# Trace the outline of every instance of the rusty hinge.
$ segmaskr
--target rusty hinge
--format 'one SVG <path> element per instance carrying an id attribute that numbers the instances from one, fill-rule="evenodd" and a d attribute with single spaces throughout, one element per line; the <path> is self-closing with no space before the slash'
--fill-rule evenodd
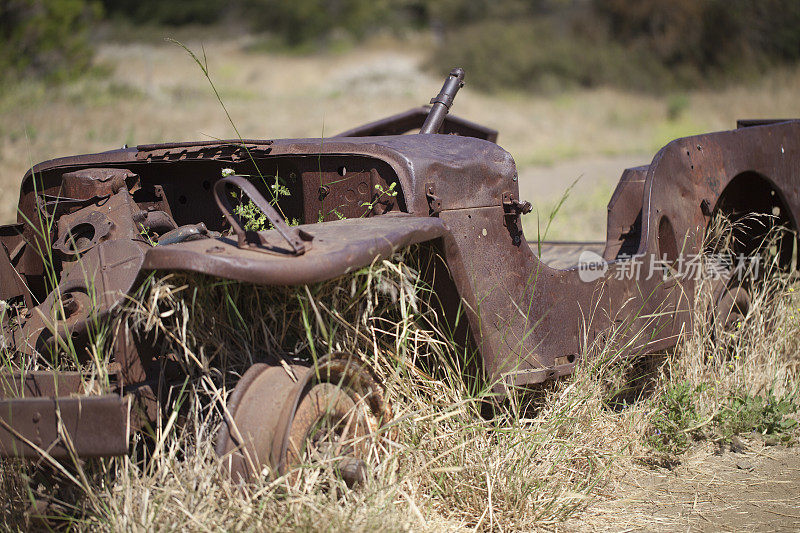
<path id="1" fill-rule="evenodd" d="M 532 204 L 527 201 L 521 201 L 515 198 L 513 193 L 509 192 L 504 192 L 502 196 L 502 204 L 505 216 L 504 225 L 507 227 L 510 219 L 515 219 L 520 215 L 529 214 L 532 210 Z"/>
<path id="2" fill-rule="evenodd" d="M 516 215 L 521 214 L 529 214 L 532 210 L 532 204 L 527 201 L 521 201 L 515 198 L 513 193 L 509 192 L 504 192 L 502 196 L 502 204 L 507 214 L 512 214 Z"/>
<path id="3" fill-rule="evenodd" d="M 428 183 L 425 185 L 426 197 L 428 201 L 429 209 L 429 214 L 432 216 L 438 215 L 442 209 L 442 202 L 440 197 L 435 194 L 435 185 L 432 183 Z"/>

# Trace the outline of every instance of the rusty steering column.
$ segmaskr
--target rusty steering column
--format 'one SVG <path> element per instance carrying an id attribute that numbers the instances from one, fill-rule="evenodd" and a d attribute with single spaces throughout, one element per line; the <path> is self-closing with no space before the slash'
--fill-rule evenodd
<path id="1" fill-rule="evenodd" d="M 464 79 L 465 73 L 463 69 L 459 68 L 454 68 L 450 73 L 441 90 L 437 96 L 431 100 L 432 106 L 428 115 L 420 130 L 420 134 L 433 134 L 438 133 L 451 106 L 459 89 L 464 86 Z"/>

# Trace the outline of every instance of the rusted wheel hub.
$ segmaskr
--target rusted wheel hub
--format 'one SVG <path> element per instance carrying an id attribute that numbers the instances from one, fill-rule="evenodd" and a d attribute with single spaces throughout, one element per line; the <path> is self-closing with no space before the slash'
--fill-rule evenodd
<path id="1" fill-rule="evenodd" d="M 381 388 L 371 374 L 355 361 L 339 355 L 322 358 L 315 367 L 254 365 L 246 372 L 235 388 L 228 402 L 226 417 L 217 442 L 217 450 L 234 481 L 243 482 L 266 473 L 272 476 L 283 475 L 297 465 L 312 462 L 331 462 L 349 487 L 365 480 L 370 450 L 370 438 L 390 417 L 391 413 L 383 397 Z"/>

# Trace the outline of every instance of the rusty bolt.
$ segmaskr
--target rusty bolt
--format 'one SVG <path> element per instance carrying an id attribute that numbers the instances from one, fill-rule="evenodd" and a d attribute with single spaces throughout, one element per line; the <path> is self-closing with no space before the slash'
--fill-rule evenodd
<path id="1" fill-rule="evenodd" d="M 367 472 L 365 463 L 360 459 L 352 457 L 345 457 L 340 460 L 338 466 L 339 473 L 349 488 L 361 485 L 367 480 Z"/>

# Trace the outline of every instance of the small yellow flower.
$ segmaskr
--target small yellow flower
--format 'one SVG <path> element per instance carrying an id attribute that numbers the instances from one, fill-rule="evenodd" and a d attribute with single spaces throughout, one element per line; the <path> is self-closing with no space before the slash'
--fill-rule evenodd
<path id="1" fill-rule="evenodd" d="M 789 290 L 789 292 L 795 292 L 795 291 L 794 287 L 790 287 Z"/>

